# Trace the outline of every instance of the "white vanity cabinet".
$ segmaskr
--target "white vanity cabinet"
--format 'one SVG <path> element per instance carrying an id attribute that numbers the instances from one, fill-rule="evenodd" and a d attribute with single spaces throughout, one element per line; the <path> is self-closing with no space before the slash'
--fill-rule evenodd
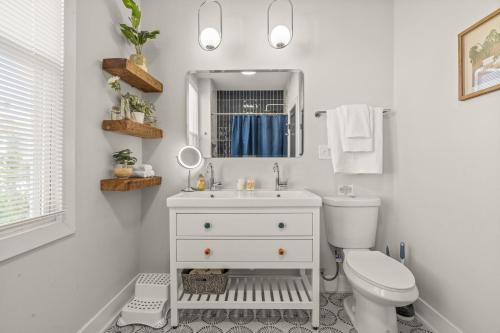
<path id="1" fill-rule="evenodd" d="M 287 200 L 286 191 L 275 192 L 268 191 L 269 200 L 256 200 L 262 196 L 253 194 L 230 202 L 228 193 L 207 192 L 194 194 L 184 193 L 166 199 L 169 207 L 170 239 L 171 304 L 171 326 L 178 326 L 178 310 L 186 308 L 207 309 L 312 309 L 312 324 L 315 328 L 319 326 L 320 273 L 319 269 L 320 249 L 319 240 L 321 199 L 310 192 L 304 191 L 307 198 L 301 206 L 297 204 L 297 196 L 288 195 L 293 200 Z M 225 293 L 220 295 L 194 295 L 183 292 L 180 274 L 182 270 L 189 268 L 209 268 L 240 269 L 255 269 L 256 274 L 240 275 L 230 274 Z M 204 201 L 201 195 L 205 195 L 213 200 Z M 289 274 L 276 273 L 283 269 Z M 290 271 L 299 273 L 290 275 Z M 186 200 L 191 197 L 192 201 Z"/>

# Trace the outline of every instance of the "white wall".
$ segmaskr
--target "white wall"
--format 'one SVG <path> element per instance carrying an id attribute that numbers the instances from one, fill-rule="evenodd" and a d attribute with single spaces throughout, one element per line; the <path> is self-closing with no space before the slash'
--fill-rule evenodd
<path id="1" fill-rule="evenodd" d="M 74 333 L 139 272 L 139 234 L 141 211 L 141 192 L 125 193 L 102 193 L 99 188 L 99 179 L 110 177 L 110 155 L 113 151 L 128 147 L 140 157 L 142 148 L 140 139 L 108 133 L 101 130 L 100 126 L 115 98 L 106 86 L 107 77 L 100 68 L 102 58 L 125 56 L 130 50 L 125 44 L 116 29 L 117 23 L 127 21 L 120 1 L 87 0 L 75 2 L 67 0 L 65 5 L 70 12 L 65 18 L 68 29 L 67 40 L 71 46 L 76 39 L 76 49 L 68 48 L 69 65 L 76 55 L 76 77 L 69 78 L 76 81 L 76 110 L 67 110 L 67 112 L 76 112 L 76 235 L 69 237 L 0 263 L 0 331 L 21 333 L 36 332 Z M 75 23 L 75 6 L 77 15 Z"/>
<path id="2" fill-rule="evenodd" d="M 144 17 L 161 30 L 160 39 L 147 46 L 145 51 L 151 61 L 151 71 L 166 82 L 166 91 L 156 100 L 160 123 L 167 137 L 160 142 L 143 142 L 144 158 L 152 163 L 165 180 L 160 190 L 161 194 L 147 193 L 143 196 L 143 226 L 141 230 L 141 271 L 163 271 L 168 269 L 168 218 L 165 198 L 179 191 L 185 184 L 186 171 L 177 165 L 175 157 L 179 148 L 186 144 L 185 116 L 185 75 L 189 70 L 259 68 L 298 68 L 305 72 L 305 156 L 297 159 L 280 159 L 279 162 L 292 187 L 306 187 L 320 194 L 334 193 L 337 183 L 356 183 L 360 192 L 376 193 L 385 197 L 392 191 L 391 176 L 391 147 L 386 147 L 387 173 L 383 176 L 333 177 L 331 162 L 317 159 L 318 144 L 326 142 L 325 119 L 314 119 L 314 111 L 348 103 L 362 102 L 390 107 L 392 103 L 393 66 L 393 6 L 391 0 L 314 0 L 295 0 L 295 29 L 293 42 L 285 49 L 275 50 L 266 43 L 266 12 L 269 0 L 240 0 L 224 1 L 224 36 L 220 48 L 211 52 L 201 50 L 197 42 L 197 11 L 200 1 L 196 0 L 144 1 Z M 272 165 L 276 159 L 213 159 L 217 175 L 227 187 L 234 187 L 238 177 L 255 176 L 260 187 L 272 187 L 274 180 Z M 332 266 L 331 253 L 323 243 L 323 266 Z M 391 119 L 387 119 L 387 143 L 391 144 Z"/>
<path id="3" fill-rule="evenodd" d="M 394 197 L 395 215 L 384 221 L 386 230 L 382 238 L 390 241 L 395 252 L 399 240 L 406 240 L 410 247 L 410 261 L 422 298 L 464 332 L 498 333 L 500 324 L 498 309 L 500 266 L 500 111 L 500 91 L 463 102 L 458 102 L 457 34 L 500 6 L 499 0 L 419 0 L 397 0 L 395 4 L 395 74 L 394 85 L 396 121 L 393 135 L 397 138 L 394 157 Z M 452 327 L 444 325 L 441 333 L 452 332 Z"/>

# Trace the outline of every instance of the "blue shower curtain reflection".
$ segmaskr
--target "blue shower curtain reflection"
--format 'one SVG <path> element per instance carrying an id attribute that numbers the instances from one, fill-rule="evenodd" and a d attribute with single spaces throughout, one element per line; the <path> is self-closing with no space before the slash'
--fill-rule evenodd
<path id="1" fill-rule="evenodd" d="M 267 115 L 239 115 L 233 117 L 231 144 L 231 157 L 247 157 L 251 156 L 260 157 L 287 157 L 287 128 L 288 116 L 284 115 L 269 116 Z"/>

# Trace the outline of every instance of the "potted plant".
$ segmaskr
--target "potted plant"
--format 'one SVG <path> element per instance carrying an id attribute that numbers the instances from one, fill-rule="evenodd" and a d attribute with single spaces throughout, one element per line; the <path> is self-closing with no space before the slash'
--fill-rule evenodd
<path id="1" fill-rule="evenodd" d="M 125 96 L 128 102 L 133 120 L 139 123 L 144 123 L 144 118 L 149 119 L 152 117 L 155 110 L 152 104 L 145 101 L 145 100 L 138 96 L 127 93 Z"/>
<path id="2" fill-rule="evenodd" d="M 149 31 L 145 31 L 139 30 L 139 26 L 141 21 L 141 11 L 138 5 L 132 0 L 122 0 L 125 7 L 131 10 L 131 15 L 129 18 L 131 25 L 124 24 L 120 24 L 120 29 L 125 38 L 133 45 L 135 46 L 136 53 L 131 55 L 129 59 L 135 64 L 144 70 L 148 72 L 147 66 L 147 62 L 145 57 L 142 52 L 144 44 L 150 39 L 155 39 L 160 32 L 159 30 Z"/>
<path id="3" fill-rule="evenodd" d="M 126 149 L 113 153 L 112 157 L 115 163 L 113 170 L 114 175 L 118 178 L 129 178 L 133 173 L 133 166 L 137 162 L 137 158 L 133 157 L 130 149 Z"/>
<path id="4" fill-rule="evenodd" d="M 108 84 L 110 88 L 117 92 L 120 97 L 120 108 L 123 118 L 133 120 L 139 123 L 144 123 L 145 118 L 150 124 L 154 122 L 154 114 L 155 110 L 154 105 L 146 101 L 139 96 L 128 93 L 122 94 L 120 82 L 119 83 L 120 77 L 114 76 L 108 79 Z"/>

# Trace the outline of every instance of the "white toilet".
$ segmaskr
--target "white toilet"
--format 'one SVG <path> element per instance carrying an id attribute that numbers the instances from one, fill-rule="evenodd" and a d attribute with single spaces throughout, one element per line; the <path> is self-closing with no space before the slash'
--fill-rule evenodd
<path id="1" fill-rule="evenodd" d="M 345 310 L 358 333 L 398 333 L 395 307 L 406 305 L 414 302 L 418 297 L 418 292 L 413 274 L 402 264 L 380 252 L 370 250 L 375 244 L 379 208 L 381 201 L 378 197 L 344 197 L 334 196 L 323 198 L 328 243 L 333 246 L 343 249 L 344 257 L 343 267 L 345 274 L 353 289 L 353 296 L 345 298 L 344 303 Z"/>

